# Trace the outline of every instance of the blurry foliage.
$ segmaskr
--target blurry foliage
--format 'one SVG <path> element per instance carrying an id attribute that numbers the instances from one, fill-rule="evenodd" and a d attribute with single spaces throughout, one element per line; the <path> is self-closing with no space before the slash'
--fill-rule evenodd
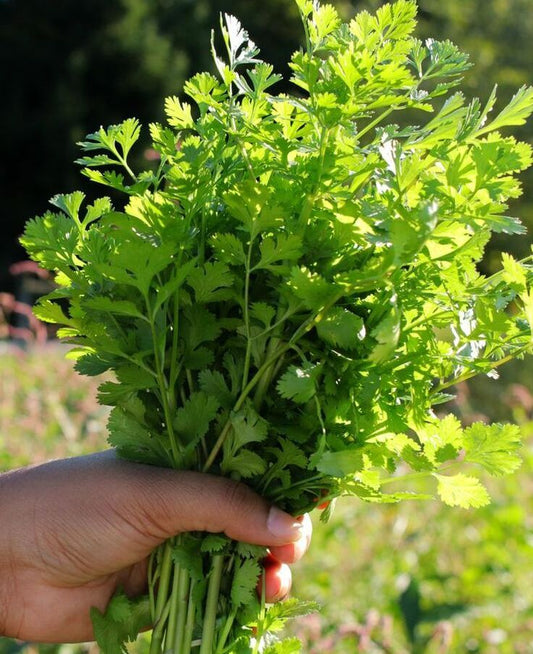
<path id="1" fill-rule="evenodd" d="M 105 446 L 107 409 L 99 405 L 96 399 L 96 390 L 100 380 L 81 377 L 74 371 L 72 361 L 65 359 L 66 348 L 54 343 L 27 351 L 0 343 L 0 471 L 15 467 L 66 456 L 72 456 L 101 449 Z"/>

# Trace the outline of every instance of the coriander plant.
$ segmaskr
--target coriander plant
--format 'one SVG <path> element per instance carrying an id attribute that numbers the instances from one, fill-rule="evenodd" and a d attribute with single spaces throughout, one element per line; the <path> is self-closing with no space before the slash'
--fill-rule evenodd
<path id="1" fill-rule="evenodd" d="M 294 516 L 313 508 L 317 501 L 352 495 L 374 503 L 438 496 L 450 506 L 477 507 L 490 501 L 475 468 L 499 477 L 518 468 L 519 429 L 513 425 L 476 423 L 464 429 L 454 415 L 438 417 L 434 407 L 447 403 L 453 385 L 479 374 L 492 374 L 501 364 L 532 351 L 532 256 L 520 262 L 504 252 L 500 272 L 486 277 L 477 268 L 492 231 L 521 235 L 525 232 L 519 220 L 507 214 L 507 203 L 521 194 L 515 175 L 532 163 L 531 147 L 506 134 L 506 128 L 523 124 L 533 110 L 533 89 L 524 87 L 497 113 L 495 91 L 484 104 L 453 91 L 470 63 L 452 43 L 413 38 L 417 9 L 414 0 L 401 0 L 343 23 L 332 6 L 298 0 L 306 45 L 291 58 L 293 92 L 275 94 L 279 77 L 265 61 L 236 18 L 226 15 L 221 22 L 224 56 L 211 43 L 218 76 L 201 72 L 185 84 L 191 105 L 173 96 L 165 101 L 168 125 L 150 124 L 153 146 L 161 156 L 155 169 L 135 171 L 128 160 L 141 128 L 134 118 L 90 134 L 82 144 L 84 175 L 119 192 L 126 200 L 115 207 L 107 196 L 86 207 L 81 191 L 52 198 L 56 210 L 28 222 L 22 241 L 32 258 L 55 273 L 57 288 L 37 305 L 37 317 L 63 326 L 58 334 L 72 345 L 78 372 L 94 376 L 112 370 L 115 380 L 101 383 L 98 400 L 113 407 L 109 420 L 109 443 L 125 458 L 149 464 L 204 471 L 241 480 Z M 95 635 L 105 653 L 116 654 L 148 623 L 153 625 L 150 654 L 278 654 L 300 651 L 295 639 L 276 641 L 272 634 L 288 619 L 313 608 L 293 600 L 269 606 L 255 592 L 265 550 L 216 535 L 189 533 L 171 539 L 151 555 L 148 596 L 136 601 L 118 593 L 104 615 L 94 610 Z"/>

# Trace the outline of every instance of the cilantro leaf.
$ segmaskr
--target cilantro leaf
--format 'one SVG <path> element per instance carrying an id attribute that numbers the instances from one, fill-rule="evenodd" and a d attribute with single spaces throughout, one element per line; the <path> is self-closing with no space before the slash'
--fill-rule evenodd
<path id="1" fill-rule="evenodd" d="M 487 505 L 490 501 L 489 496 L 485 488 L 477 478 L 459 473 L 451 476 L 435 474 L 438 482 L 438 492 L 443 502 L 450 506 L 458 506 L 462 508 L 479 507 Z"/>
<path id="2" fill-rule="evenodd" d="M 91 608 L 91 618 L 93 625 L 95 639 L 104 654 L 127 654 L 126 644 L 135 640 L 140 630 L 150 623 L 148 599 L 143 597 L 135 600 L 129 599 L 123 591 L 119 591 L 113 596 L 104 614 L 95 608 Z"/>
<path id="3" fill-rule="evenodd" d="M 255 592 L 257 584 L 261 571 L 259 564 L 254 558 L 246 558 L 244 559 L 237 559 L 231 589 L 231 597 L 232 601 L 235 606 L 246 605 L 250 600 Z"/>
<path id="4" fill-rule="evenodd" d="M 507 424 L 496 424 L 488 425 L 481 423 L 474 423 L 464 431 L 464 448 L 467 461 L 479 464 L 493 476 L 500 476 L 514 472 L 522 463 L 519 451 L 521 445 L 520 430 L 518 426 Z"/>

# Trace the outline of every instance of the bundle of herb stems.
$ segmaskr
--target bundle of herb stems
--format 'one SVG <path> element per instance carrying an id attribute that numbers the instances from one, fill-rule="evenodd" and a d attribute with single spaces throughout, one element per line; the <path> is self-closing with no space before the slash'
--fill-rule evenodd
<path id="1" fill-rule="evenodd" d="M 507 201 L 521 194 L 516 174 L 531 165 L 531 148 L 501 131 L 524 123 L 533 110 L 533 89 L 524 87 L 495 115 L 496 92 L 483 104 L 452 91 L 470 63 L 452 43 L 415 39 L 416 2 L 401 0 L 343 23 L 332 6 L 297 0 L 307 44 L 291 60 L 293 92 L 273 93 L 281 77 L 258 57 L 258 50 L 236 18 L 225 15 L 220 23 L 225 57 L 219 56 L 215 36 L 211 45 L 218 76 L 201 72 L 185 84 L 192 105 L 172 96 L 165 101 L 168 125 L 150 124 L 151 143 L 160 156 L 157 168 L 135 173 L 129 155 L 141 132 L 136 118 L 94 132 L 81 145 L 83 174 L 127 198 L 119 208 L 106 196 L 85 207 L 81 191 L 52 198 L 56 210 L 28 222 L 22 241 L 33 258 L 56 275 L 57 289 L 41 300 L 35 312 L 43 320 L 63 325 L 58 335 L 70 343 L 78 372 L 89 375 L 114 374 L 100 385 L 99 401 L 113 407 L 109 420 L 109 443 L 125 458 L 147 464 L 202 471 L 241 480 L 294 516 L 310 510 L 318 501 L 349 495 L 377 503 L 438 496 L 451 506 L 478 507 L 490 501 L 475 469 L 497 476 L 514 472 L 520 463 L 518 427 L 506 424 L 462 426 L 445 408 L 453 384 L 479 374 L 495 375 L 500 364 L 531 352 L 533 313 L 531 256 L 521 262 L 503 253 L 501 271 L 487 277 L 476 269 L 492 231 L 523 235 L 521 221 L 508 215 Z M 93 610 L 94 633 L 104 653 L 119 654 L 147 623 L 153 624 L 150 654 L 279 654 L 300 651 L 296 639 L 274 640 L 285 620 L 313 609 L 312 603 L 290 600 L 269 606 L 256 592 L 265 550 L 218 534 L 186 533 L 169 540 L 150 557 L 148 597 L 131 599 L 118 592 L 104 614 Z"/>

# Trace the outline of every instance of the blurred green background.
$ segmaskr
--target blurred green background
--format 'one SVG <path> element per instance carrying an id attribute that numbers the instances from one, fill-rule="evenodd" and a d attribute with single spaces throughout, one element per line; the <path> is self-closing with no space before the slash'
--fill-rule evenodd
<path id="1" fill-rule="evenodd" d="M 36 461 L 94 451 L 105 446 L 106 409 L 96 404 L 96 381 L 76 376 L 63 348 L 45 337 L 40 325 L 28 323 L 22 304 L 46 287 L 47 281 L 12 265 L 26 257 L 17 242 L 26 219 L 46 210 L 50 196 L 80 188 L 91 194 L 73 161 L 78 155 L 76 141 L 97 128 L 135 115 L 145 123 L 162 119 L 163 98 L 169 94 L 179 94 L 185 79 L 199 70 L 211 69 L 209 41 L 221 10 L 238 16 L 267 59 L 288 79 L 287 60 L 302 38 L 295 4 L 288 0 L 57 0 L 0 0 L 1 157 L 0 322 L 0 470 Z M 361 652 L 403 654 L 477 653 L 533 653 L 533 368 L 527 359 L 503 369 L 499 380 L 481 379 L 457 389 L 457 399 L 448 407 L 467 423 L 477 420 L 514 420 L 522 426 L 525 440 L 524 465 L 515 477 L 491 484 L 494 503 L 485 509 L 469 512 L 432 503 L 375 506 L 353 501 L 341 502 L 327 526 L 317 521 L 312 551 L 295 569 L 294 594 L 321 602 L 324 610 L 291 626 L 309 654 Z M 469 54 L 474 65 L 461 86 L 466 95 L 486 99 L 496 83 L 501 103 L 508 100 L 520 85 L 533 82 L 533 0 L 419 0 L 419 37 L 452 40 Z M 531 239 L 496 236 L 490 244 L 484 264 L 487 270 L 497 269 L 502 248 L 520 257 L 530 252 Z M 59 651 L 63 654 L 97 651 L 94 645 L 47 647 L 0 638 L 0 654 Z M 533 231 L 533 170 L 523 175 L 524 195 L 511 209 Z M 346 18 L 363 9 L 372 10 L 383 4 L 380 0 L 334 1 Z M 532 122 L 515 133 L 521 139 L 533 142 Z M 142 640 L 131 650 L 143 652 Z"/>

